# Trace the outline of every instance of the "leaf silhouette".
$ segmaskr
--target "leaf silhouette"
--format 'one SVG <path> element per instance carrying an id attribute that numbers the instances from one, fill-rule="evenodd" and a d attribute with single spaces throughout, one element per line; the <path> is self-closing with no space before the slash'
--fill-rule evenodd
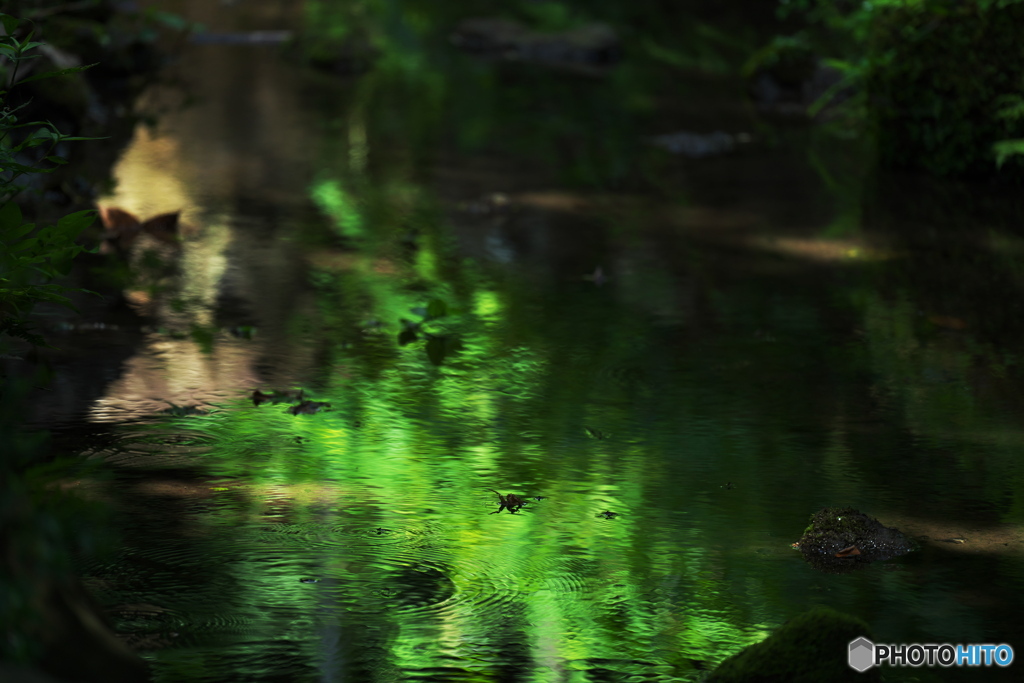
<path id="1" fill-rule="evenodd" d="M 432 364 L 436 366 L 440 366 L 447 355 L 446 340 L 442 337 L 432 337 L 427 341 L 426 348 L 427 355 Z"/>

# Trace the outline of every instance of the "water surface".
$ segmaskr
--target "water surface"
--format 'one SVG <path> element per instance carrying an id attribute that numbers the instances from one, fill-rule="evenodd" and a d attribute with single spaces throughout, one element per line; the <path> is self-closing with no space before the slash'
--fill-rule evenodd
<path id="1" fill-rule="evenodd" d="M 134 347 L 107 336 L 124 354 L 83 412 L 48 405 L 50 423 L 97 432 L 80 454 L 110 474 L 77 487 L 113 506 L 120 551 L 81 566 L 87 584 L 114 618 L 117 632 L 151 661 L 158 681 L 316 680 L 687 681 L 816 604 L 864 618 L 879 642 L 1021 643 L 1022 534 L 1020 401 L 1015 309 L 1020 243 L 997 196 L 985 214 L 966 201 L 932 212 L 935 189 L 866 184 L 855 145 L 823 142 L 808 128 L 774 128 L 752 118 L 735 80 L 673 72 L 678 96 L 652 88 L 668 76 L 640 60 L 596 78 L 539 66 L 481 62 L 443 45 L 422 46 L 410 38 L 366 73 L 345 76 L 306 69 L 272 45 L 207 40 L 186 46 L 170 80 L 146 96 L 161 111 L 156 128 L 141 127 L 118 167 L 117 191 L 103 202 L 147 216 L 181 209 L 186 228 L 178 275 L 125 290 Z M 922 541 L 919 552 L 843 576 L 819 573 L 791 549 L 812 513 L 825 506 L 853 506 Z M 685 159 L 648 144 L 648 137 L 676 131 L 750 133 L 753 142 L 719 157 Z M 298 18 L 243 2 L 199 17 L 216 31 L 288 30 Z M 302 388 L 307 399 L 330 404 L 314 414 L 289 414 L 289 403 L 253 405 L 251 392 Z M 887 670 L 887 680 L 972 680 L 1009 672 Z M 519 513 L 498 512 L 499 493 L 527 500 Z M 970 244 L 949 238 L 970 225 Z"/>

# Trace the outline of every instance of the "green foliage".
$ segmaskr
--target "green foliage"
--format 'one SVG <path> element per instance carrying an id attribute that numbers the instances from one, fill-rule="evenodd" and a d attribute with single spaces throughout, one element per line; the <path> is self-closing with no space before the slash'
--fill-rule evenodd
<path id="1" fill-rule="evenodd" d="M 880 160 L 885 166 L 924 169 L 941 176 L 990 174 L 995 165 L 1021 168 L 1019 139 L 1024 138 L 1024 104 L 1019 94 L 1024 90 L 1024 50 L 1017 31 L 1024 16 L 1022 0 L 877 0 L 861 3 L 836 3 L 829 0 L 780 0 L 780 16 L 799 15 L 809 22 L 814 52 L 827 58 L 826 63 L 843 71 L 845 79 L 823 95 L 810 111 L 815 114 L 840 90 L 854 85 L 857 95 L 842 106 L 857 122 L 867 121 L 876 135 Z"/>
<path id="2" fill-rule="evenodd" d="M 90 139 L 63 135 L 48 121 L 19 122 L 17 113 L 28 105 L 9 106 L 9 90 L 0 90 L 0 201 L 7 201 L 25 189 L 16 181 L 26 173 L 49 173 L 67 162 L 62 157 L 55 155 L 54 151 L 61 142 Z M 79 73 L 95 65 L 67 68 L 39 73 L 19 81 L 17 77 L 21 64 L 38 56 L 26 54 L 42 44 L 31 40 L 33 32 L 29 31 L 23 39 L 18 39 L 17 34 L 21 21 L 7 14 L 0 14 L 0 18 L 6 34 L 0 37 L 0 54 L 5 60 L 0 66 L 0 80 L 11 83 L 11 88 L 21 84 L 50 78 L 63 77 Z M 46 149 L 36 151 L 31 158 L 26 158 L 29 151 L 41 147 Z"/>
<path id="3" fill-rule="evenodd" d="M 1024 97 L 1016 94 L 1009 94 L 996 99 L 996 104 L 1001 106 L 995 116 L 999 119 L 1016 124 L 1024 121 Z M 1001 168 L 1006 160 L 1012 156 L 1024 154 L 1024 138 L 1002 140 L 993 144 L 992 150 L 996 158 L 997 168 Z"/>
<path id="4" fill-rule="evenodd" d="M 872 50 L 884 68 L 874 68 L 867 82 L 869 95 L 877 109 L 875 124 L 881 158 L 888 166 L 924 168 L 938 175 L 977 175 L 991 173 L 993 158 L 1001 166 L 1012 164 L 1021 170 L 1018 159 L 1011 159 L 1014 145 L 997 145 L 1002 141 L 1024 137 L 1024 122 L 1011 98 L 1024 89 L 1024 45 L 1020 44 L 1018 27 L 1024 19 L 1024 4 L 972 1 L 955 5 L 935 0 L 920 5 L 895 7 L 880 17 L 874 27 Z"/>
<path id="5" fill-rule="evenodd" d="M 784 82 L 794 81 L 798 83 L 808 76 L 813 67 L 814 51 L 805 33 L 789 36 L 776 36 L 770 43 L 753 54 L 743 68 L 742 75 L 748 79 L 760 70 L 771 70 Z"/>
<path id="6" fill-rule="evenodd" d="M 0 231 L 0 336 L 19 338 L 33 345 L 45 345 L 43 338 L 35 331 L 27 317 L 35 303 L 48 302 L 73 308 L 66 294 L 75 290 L 53 283 L 57 279 L 68 274 L 74 257 L 86 249 L 74 241 L 94 221 L 95 211 L 80 211 L 61 218 L 56 225 L 39 228 L 25 221 L 14 197 L 27 189 L 17 181 L 27 174 L 49 173 L 68 161 L 54 153 L 59 144 L 68 141 L 95 139 L 64 135 L 49 121 L 19 122 L 17 113 L 29 103 L 10 106 L 9 90 L 0 91 Z M 36 56 L 26 54 L 41 44 L 31 40 L 33 32 L 29 31 L 22 39 L 17 36 L 23 22 L 9 15 L 0 14 L 0 19 L 6 35 L 0 37 L 0 53 L 6 62 L 0 68 L 0 78 L 15 85 L 48 78 L 63 77 L 80 72 L 89 67 L 78 67 L 45 72 L 17 81 L 19 64 Z"/>
<path id="7" fill-rule="evenodd" d="M 453 318 L 445 322 L 437 323 L 441 319 L 447 318 L 450 314 L 448 306 L 442 299 L 433 298 L 425 308 L 417 307 L 411 311 L 423 318 L 418 322 L 401 319 L 402 330 L 398 336 L 398 343 L 402 346 L 416 342 L 421 338 L 426 339 L 425 350 L 428 358 L 433 365 L 438 366 L 442 365 L 448 356 L 461 350 L 464 347 L 457 334 L 452 332 L 450 322 L 458 320 Z"/>
<path id="8" fill-rule="evenodd" d="M 997 168 L 1001 168 L 1006 160 L 1013 156 L 1024 154 L 1024 139 L 1011 139 L 999 141 L 993 144 L 993 152 L 995 155 Z"/>
<path id="9" fill-rule="evenodd" d="M 36 230 L 34 224 L 23 222 L 20 209 L 13 201 L 0 206 L 0 306 L 5 314 L 0 320 L 0 333 L 22 338 L 34 345 L 44 345 L 43 339 L 33 332 L 26 316 L 35 303 L 48 302 L 70 307 L 72 302 L 64 295 L 71 290 L 51 281 L 70 272 L 72 258 L 86 249 L 75 243 L 76 237 L 94 221 L 95 211 L 80 211 L 61 218 L 57 224 Z"/>

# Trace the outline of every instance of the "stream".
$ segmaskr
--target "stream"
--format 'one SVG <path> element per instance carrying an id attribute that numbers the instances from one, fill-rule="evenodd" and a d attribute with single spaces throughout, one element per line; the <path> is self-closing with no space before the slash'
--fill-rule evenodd
<path id="1" fill-rule="evenodd" d="M 1024 281 L 1018 201 L 993 190 L 871 173 L 858 142 L 828 136 L 812 123 L 766 123 L 753 111 L 736 79 L 650 69 L 640 60 L 585 74 L 544 63 L 495 61 L 406 35 L 370 69 L 310 69 L 278 43 L 303 17 L 289 2 L 181 2 L 164 4 L 222 37 L 193 40 L 138 106 L 155 113 L 153 125 L 141 124 L 115 169 L 117 186 L 99 202 L 144 219 L 180 210 L 182 247 L 156 267 L 142 259 L 118 296 L 51 317 L 58 357 L 52 394 L 31 411 L 76 465 L 60 477 L 61 487 L 105 508 L 109 550 L 79 561 L 76 570 L 123 640 L 150 662 L 156 681 L 697 681 L 724 659 L 817 604 L 863 619 L 883 643 L 1024 643 L 1024 446 L 1020 302 Z M 853 506 L 918 541 L 918 551 L 844 574 L 819 573 L 791 547 L 819 508 Z M 1013 669 L 885 668 L 886 681 L 1011 680 Z M 110 256 L 94 255 L 89 278 L 113 266 Z M 498 504 L 511 493 L 526 503 L 513 513 Z"/>

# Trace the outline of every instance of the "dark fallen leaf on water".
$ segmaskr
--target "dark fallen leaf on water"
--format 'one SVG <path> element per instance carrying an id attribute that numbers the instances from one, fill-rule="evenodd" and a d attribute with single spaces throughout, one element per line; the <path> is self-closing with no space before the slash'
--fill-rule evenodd
<path id="1" fill-rule="evenodd" d="M 184 406 L 179 406 L 173 403 L 166 401 L 170 407 L 159 412 L 159 414 L 177 417 L 192 416 L 204 416 L 209 414 L 209 411 L 203 409 L 196 405 Z"/>
<path id="2" fill-rule="evenodd" d="M 862 554 L 857 545 L 852 545 L 839 551 L 834 555 L 837 557 L 849 557 Z"/>
<path id="3" fill-rule="evenodd" d="M 514 494 L 503 495 L 492 489 L 487 489 L 498 495 L 500 504 L 499 509 L 489 514 L 497 514 L 506 509 L 511 513 L 515 513 L 527 504 L 526 500 L 519 496 Z"/>
<path id="4" fill-rule="evenodd" d="M 252 395 L 252 399 L 254 406 L 259 406 L 265 403 L 277 404 L 282 403 L 294 403 L 303 401 L 304 390 L 287 390 L 286 391 L 274 390 L 269 393 L 264 393 L 256 389 Z"/>
<path id="5" fill-rule="evenodd" d="M 332 404 L 325 402 L 319 402 L 308 400 L 303 400 L 302 402 L 287 409 L 287 412 L 293 415 L 310 415 L 315 414 L 326 408 L 330 408 Z"/>
<path id="6" fill-rule="evenodd" d="M 620 515 L 617 513 L 608 511 L 604 511 L 595 516 L 607 519 L 613 519 Z"/>

